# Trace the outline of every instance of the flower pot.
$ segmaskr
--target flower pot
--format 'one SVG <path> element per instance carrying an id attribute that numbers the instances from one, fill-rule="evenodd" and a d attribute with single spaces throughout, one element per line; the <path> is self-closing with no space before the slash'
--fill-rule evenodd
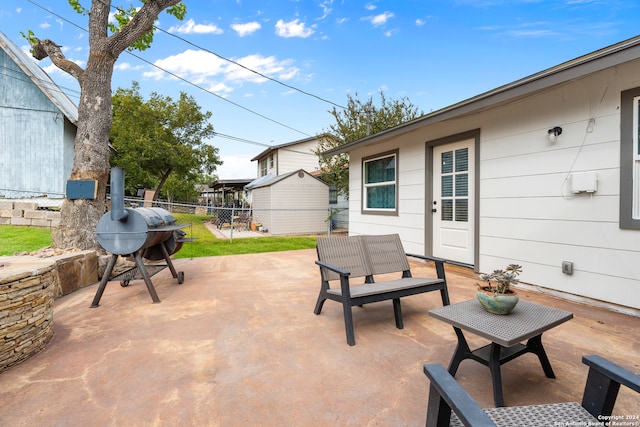
<path id="1" fill-rule="evenodd" d="M 490 313 L 504 315 L 509 314 L 519 301 L 519 296 L 515 291 L 511 290 L 506 294 L 497 294 L 489 290 L 482 290 L 478 289 L 476 292 L 477 298 L 485 310 Z"/>

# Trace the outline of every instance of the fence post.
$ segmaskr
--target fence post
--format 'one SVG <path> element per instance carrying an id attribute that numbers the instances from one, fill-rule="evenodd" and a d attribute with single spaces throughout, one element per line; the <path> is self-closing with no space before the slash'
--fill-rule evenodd
<path id="1" fill-rule="evenodd" d="M 234 223 L 235 210 L 235 206 L 232 206 L 231 210 L 230 227 L 230 243 L 234 242 L 233 241 Z"/>

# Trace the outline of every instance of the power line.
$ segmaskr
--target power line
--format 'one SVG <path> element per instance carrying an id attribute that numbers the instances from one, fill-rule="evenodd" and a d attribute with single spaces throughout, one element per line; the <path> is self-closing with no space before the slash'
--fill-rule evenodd
<path id="1" fill-rule="evenodd" d="M 130 55 L 178 79 L 203 91 L 246 111 L 279 125 L 307 136 L 312 136 L 307 133 L 294 128 L 241 105 L 235 102 L 221 96 L 196 84 L 149 61 L 129 51 L 125 51 Z M 167 34 L 171 35 L 184 42 L 208 52 L 224 60 L 248 70 L 269 80 L 290 88 L 323 101 L 340 108 L 346 108 L 315 95 L 306 92 L 292 86 L 269 77 L 258 72 L 208 50 L 200 47 L 183 38 L 174 35 L 154 26 L 154 28 Z M 87 30 L 81 26 L 41 5 L 32 0 L 27 0 L 32 4 L 44 10 L 81 30 L 87 32 Z M 127 13 L 120 9 L 112 6 L 114 9 Z"/>
<path id="2" fill-rule="evenodd" d="M 289 129 L 307 136 L 312 136 L 305 132 L 301 131 L 276 120 L 268 117 L 262 114 L 252 110 L 237 103 L 221 96 L 211 91 L 176 74 L 160 67 L 141 57 L 129 51 L 128 54 L 148 64 L 153 66 L 162 71 L 172 76 L 207 93 L 214 96 L 235 106 L 258 116 L 264 119 L 272 122 Z"/>
<path id="3" fill-rule="evenodd" d="M 192 46 L 205 51 L 221 59 L 251 72 L 259 76 L 288 88 L 332 105 L 341 109 L 347 109 L 347 108 L 334 102 L 321 97 L 273 78 L 250 68 L 239 63 L 198 45 L 182 37 L 167 31 L 161 28 L 154 26 L 155 29 L 184 42 Z"/>

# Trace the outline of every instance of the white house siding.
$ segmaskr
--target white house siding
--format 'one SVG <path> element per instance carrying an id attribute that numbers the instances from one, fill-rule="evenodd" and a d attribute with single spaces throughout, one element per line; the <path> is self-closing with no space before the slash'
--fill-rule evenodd
<path id="1" fill-rule="evenodd" d="M 260 222 L 273 235 L 312 234 L 325 233 L 328 229 L 328 205 L 329 189 L 325 183 L 300 170 L 270 184 L 259 187 L 253 189 L 253 216 L 255 221 Z"/>
<path id="2" fill-rule="evenodd" d="M 252 205 L 253 209 L 252 213 L 254 223 L 264 224 L 267 228 L 271 222 L 272 209 L 271 202 L 271 190 L 269 186 L 256 188 L 251 190 L 252 198 Z"/>
<path id="3" fill-rule="evenodd" d="M 277 235 L 296 234 L 314 234 L 327 232 L 328 226 L 327 222 L 329 190 L 326 184 L 307 174 L 302 174 L 301 178 L 297 173 L 271 186 L 272 203 L 274 208 L 285 209 L 281 212 L 273 212 L 270 232 Z"/>
<path id="4" fill-rule="evenodd" d="M 319 169 L 318 156 L 312 152 L 318 144 L 317 139 L 314 138 L 308 141 L 305 141 L 284 145 L 275 149 L 266 151 L 264 155 L 260 156 L 257 160 L 257 176 L 263 176 L 261 173 L 261 163 L 266 159 L 267 167 L 265 175 L 272 174 L 278 176 L 302 169 L 309 172 Z M 273 166 L 269 159 L 273 155 Z"/>
<path id="5" fill-rule="evenodd" d="M 310 172 L 318 169 L 318 156 L 314 154 L 312 150 L 317 146 L 317 142 L 314 138 L 314 140 L 278 149 L 277 154 L 277 162 L 278 168 L 277 175 L 281 175 L 301 169 Z"/>
<path id="6" fill-rule="evenodd" d="M 477 242 L 479 250 L 476 267 L 478 271 L 487 272 L 513 262 L 524 265 L 523 282 L 558 292 L 615 304 L 623 308 L 640 309 L 640 231 L 624 230 L 619 228 L 620 166 L 620 91 L 640 86 L 640 61 L 634 61 L 554 87 L 490 110 L 431 125 L 378 144 L 350 151 L 350 234 L 365 234 L 399 232 L 408 252 L 431 253 L 431 248 L 425 247 L 425 210 L 430 202 L 423 199 L 429 182 L 425 181 L 426 142 L 475 129 L 480 131 L 479 162 L 479 194 Z M 384 152 L 399 148 L 399 216 L 361 215 L 361 157 Z M 569 174 L 583 171 L 596 172 L 598 177 L 597 191 L 592 194 L 571 194 L 565 182 Z M 564 130 L 555 143 L 549 142 L 547 130 L 559 125 Z M 562 274 L 561 261 L 573 261 L 574 275 Z M 591 132 L 586 129 L 591 118 L 596 119 Z"/>

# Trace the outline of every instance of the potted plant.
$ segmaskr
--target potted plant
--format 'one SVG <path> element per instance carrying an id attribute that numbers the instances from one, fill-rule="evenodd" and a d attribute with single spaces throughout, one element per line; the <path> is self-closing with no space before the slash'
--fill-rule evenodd
<path id="1" fill-rule="evenodd" d="M 476 283 L 478 288 L 476 292 L 477 297 L 482 305 L 488 312 L 496 314 L 508 314 L 518 303 L 519 297 L 515 290 L 511 289 L 510 285 L 515 284 L 519 282 L 518 276 L 522 271 L 522 266 L 515 264 L 510 264 L 502 270 L 498 269 L 489 274 L 482 274 L 478 277 L 485 283 Z"/>

